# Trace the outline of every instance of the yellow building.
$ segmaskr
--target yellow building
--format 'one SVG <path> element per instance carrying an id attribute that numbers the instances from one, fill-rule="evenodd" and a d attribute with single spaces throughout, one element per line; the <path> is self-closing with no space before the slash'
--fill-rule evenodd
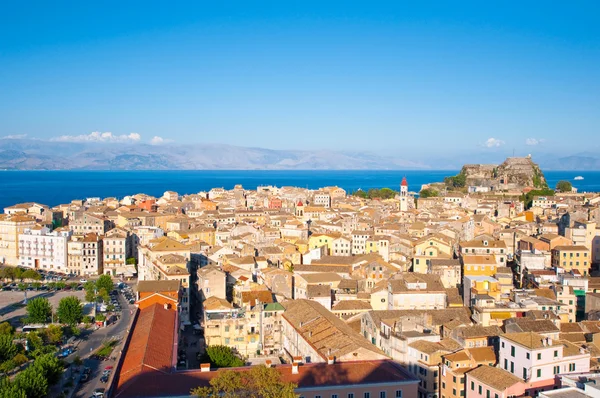
<path id="1" fill-rule="evenodd" d="M 332 233 L 326 234 L 314 234 L 310 236 L 308 240 L 309 248 L 312 249 L 318 248 L 323 246 L 327 246 L 327 254 L 332 253 L 334 240 L 339 238 L 342 234 Z"/>
<path id="2" fill-rule="evenodd" d="M 578 271 L 581 275 L 586 276 L 589 274 L 590 266 L 590 251 L 587 247 L 580 245 L 575 245 L 573 246 L 556 246 L 552 251 L 552 265 L 556 268 L 563 268 L 565 272 Z"/>
<path id="3" fill-rule="evenodd" d="M 492 276 L 496 274 L 497 267 L 497 263 L 496 259 L 494 255 L 462 255 L 463 265 L 463 276 Z"/>

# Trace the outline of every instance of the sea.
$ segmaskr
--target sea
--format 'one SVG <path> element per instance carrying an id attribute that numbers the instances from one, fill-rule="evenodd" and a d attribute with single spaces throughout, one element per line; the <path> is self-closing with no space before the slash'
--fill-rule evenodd
<path id="1" fill-rule="evenodd" d="M 69 202 L 74 199 L 84 199 L 90 197 L 122 197 L 139 193 L 143 193 L 158 197 L 168 190 L 184 194 L 196 193 L 219 187 L 230 189 L 239 184 L 248 189 L 255 189 L 259 186 L 267 185 L 282 186 L 294 186 L 312 189 L 335 185 L 343 188 L 350 193 L 360 189 L 364 190 L 387 187 L 397 190 L 403 177 L 407 178 L 410 191 L 418 192 L 423 184 L 443 181 L 444 177 L 457 174 L 459 170 L 358 170 L 324 170 L 316 171 L 300 170 L 296 171 L 280 170 L 212 170 L 192 171 L 183 171 L 0 171 L 0 213 L 3 208 L 20 202 L 36 202 L 52 206 Z M 544 171 L 549 186 L 553 188 L 559 180 L 568 180 L 581 192 L 600 192 L 600 171 Z M 578 176 L 584 180 L 574 180 Z"/>

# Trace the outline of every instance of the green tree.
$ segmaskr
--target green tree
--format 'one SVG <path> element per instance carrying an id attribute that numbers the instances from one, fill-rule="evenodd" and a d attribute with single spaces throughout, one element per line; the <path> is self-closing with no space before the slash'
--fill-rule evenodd
<path id="1" fill-rule="evenodd" d="M 109 293 L 114 289 L 114 284 L 111 277 L 108 275 L 104 274 L 99 277 L 96 282 L 96 287 L 98 291 L 105 289 L 106 292 Z"/>
<path id="2" fill-rule="evenodd" d="M 420 191 L 419 196 L 421 198 L 437 197 L 439 196 L 439 192 L 431 188 L 427 188 Z"/>
<path id="3" fill-rule="evenodd" d="M 126 259 L 126 264 L 131 265 L 136 265 L 136 261 L 135 257 L 130 257 Z"/>
<path id="4" fill-rule="evenodd" d="M 14 332 L 14 328 L 7 322 L 2 322 L 4 323 L 0 323 L 0 335 L 12 335 Z"/>
<path id="5" fill-rule="evenodd" d="M 88 302 L 92 302 L 95 300 L 96 296 L 96 285 L 93 281 L 89 281 L 85 283 L 84 288 L 86 292 L 85 299 Z"/>
<path id="6" fill-rule="evenodd" d="M 63 371 L 63 362 L 54 355 L 52 354 L 45 354 L 35 359 L 33 366 L 39 373 L 43 374 L 46 379 L 51 386 L 59 381 Z"/>
<path id="7" fill-rule="evenodd" d="M 52 307 L 50 303 L 47 298 L 38 297 L 32 299 L 28 301 L 26 311 L 27 309 L 27 321 L 30 323 L 46 323 L 51 318 L 52 312 Z"/>
<path id="8" fill-rule="evenodd" d="M 83 317 L 83 306 L 81 302 L 77 297 L 73 296 L 69 296 L 61 299 L 57 310 L 57 314 L 60 322 L 68 325 L 72 326 L 76 325 L 82 321 Z"/>
<path id="9" fill-rule="evenodd" d="M 5 334 L 0 336 L 0 362 L 5 361 L 11 359 L 16 355 L 18 351 L 18 347 L 13 342 L 13 336 Z"/>
<path id="10" fill-rule="evenodd" d="M 41 349 L 44 345 L 43 341 L 41 337 L 38 332 L 30 332 L 27 336 L 27 343 L 28 351 L 32 352 Z"/>
<path id="11" fill-rule="evenodd" d="M 62 341 L 63 335 L 63 330 L 61 326 L 57 325 L 49 325 L 45 330 L 44 337 L 45 335 L 45 340 L 47 344 L 54 344 L 54 345 L 58 344 Z"/>
<path id="12" fill-rule="evenodd" d="M 45 397 L 48 391 L 48 381 L 44 374 L 40 373 L 38 369 L 35 368 L 35 366 L 31 366 L 18 374 L 15 378 L 15 384 L 17 388 L 23 391 L 27 397 Z"/>
<path id="13" fill-rule="evenodd" d="M 0 364 L 0 372 L 6 374 L 10 372 L 17 367 L 16 363 L 11 359 L 5 361 Z"/>
<path id="14" fill-rule="evenodd" d="M 23 275 L 22 277 L 24 271 L 20 268 L 15 268 L 14 271 L 14 278 L 18 280 L 22 280 L 23 279 Z"/>
<path id="15" fill-rule="evenodd" d="M 219 345 L 214 345 L 212 346 L 208 346 L 206 350 L 206 355 L 209 359 L 210 363 L 219 368 L 228 367 L 240 367 L 245 365 L 245 362 L 234 354 L 234 353 L 230 347 Z"/>
<path id="16" fill-rule="evenodd" d="M 210 380 L 210 387 L 202 387 L 194 389 L 189 393 L 200 398 L 218 397 L 227 398 L 235 398 L 239 397 L 246 398 L 294 398 L 298 396 L 294 391 L 297 386 L 296 384 L 282 381 L 280 373 L 275 368 L 268 368 L 264 366 L 253 366 L 250 370 L 244 371 L 236 371 L 230 370 L 222 372 Z"/>
<path id="17" fill-rule="evenodd" d="M 24 279 L 37 280 L 41 280 L 41 275 L 37 272 L 36 271 L 31 269 L 28 269 L 23 272 L 22 277 Z"/>
<path id="18" fill-rule="evenodd" d="M 9 378 L 3 378 L 0 382 L 0 398 L 27 398 L 25 391 L 20 388 L 17 384 L 12 382 Z"/>
<path id="19" fill-rule="evenodd" d="M 556 186 L 556 190 L 564 193 L 567 192 L 571 192 L 572 190 L 572 184 L 568 181 L 562 180 L 558 182 Z"/>

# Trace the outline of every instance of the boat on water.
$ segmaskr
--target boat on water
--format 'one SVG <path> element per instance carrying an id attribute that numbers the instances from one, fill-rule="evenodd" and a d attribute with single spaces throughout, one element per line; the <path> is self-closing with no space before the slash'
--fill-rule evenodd
<path id="1" fill-rule="evenodd" d="M 582 176 L 577 176 L 573 179 L 576 180 L 584 180 L 584 177 Z"/>

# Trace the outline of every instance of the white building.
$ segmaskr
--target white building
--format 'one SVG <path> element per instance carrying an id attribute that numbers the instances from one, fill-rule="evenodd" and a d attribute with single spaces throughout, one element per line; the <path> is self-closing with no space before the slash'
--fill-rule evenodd
<path id="1" fill-rule="evenodd" d="M 590 364 L 590 353 L 583 349 L 567 341 L 555 340 L 533 332 L 523 332 L 521 333 L 508 333 L 500 336 L 499 351 L 499 367 L 524 380 L 527 384 L 527 392 L 531 394 L 538 390 L 552 389 L 560 383 L 558 377 L 560 375 L 589 372 Z"/>
<path id="2" fill-rule="evenodd" d="M 331 197 L 328 193 L 320 191 L 317 191 L 314 196 L 314 200 L 313 204 L 316 206 L 322 206 L 328 209 L 331 205 Z"/>
<path id="3" fill-rule="evenodd" d="M 72 232 L 66 229 L 52 232 L 46 227 L 33 228 L 25 229 L 23 233 L 19 235 L 18 241 L 19 253 L 19 265 L 23 267 L 63 272 L 67 272 L 67 245 Z"/>

